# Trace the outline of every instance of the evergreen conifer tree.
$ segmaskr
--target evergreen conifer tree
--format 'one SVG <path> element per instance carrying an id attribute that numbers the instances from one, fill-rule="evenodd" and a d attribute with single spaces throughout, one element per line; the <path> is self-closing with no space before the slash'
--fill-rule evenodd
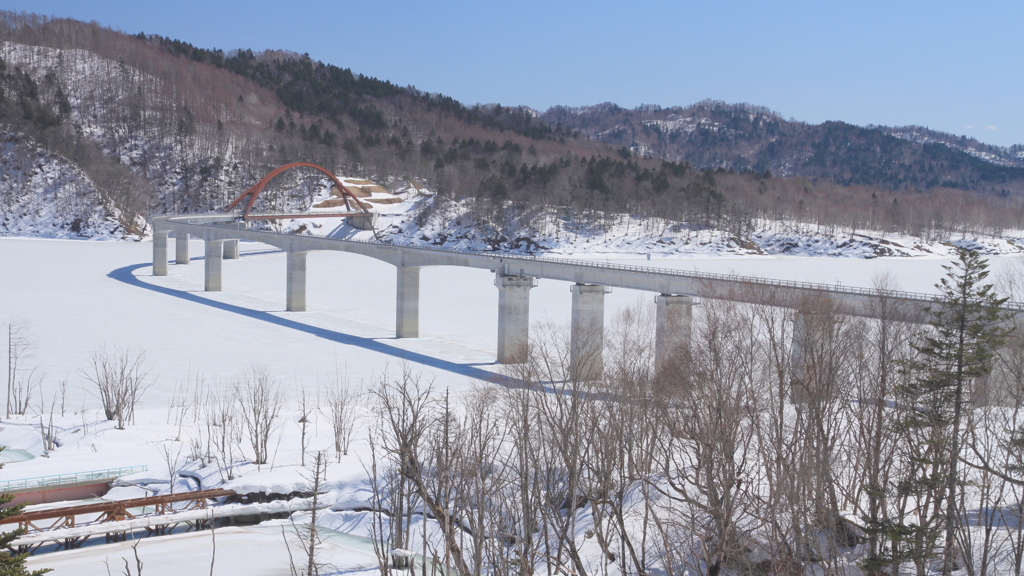
<path id="1" fill-rule="evenodd" d="M 50 569 L 45 569 L 28 572 L 26 565 L 27 554 L 11 554 L 8 550 L 9 544 L 25 533 L 24 528 L 0 534 L 0 572 L 0 576 L 38 576 L 51 571 Z M 0 508 L 0 520 L 19 514 L 23 510 L 24 505 Z M 0 494 L 0 507 L 14 500 L 14 494 Z M 4 447 L 0 447 L 1 452 Z"/>
<path id="2" fill-rule="evenodd" d="M 1007 299 L 999 297 L 985 280 L 988 276 L 988 263 L 975 251 L 958 248 L 956 261 L 945 267 L 946 274 L 936 286 L 940 293 L 929 310 L 931 328 L 914 347 L 919 357 L 909 366 L 918 376 L 899 391 L 902 413 L 900 428 L 907 438 L 905 457 L 911 472 L 896 488 L 897 495 L 910 497 L 917 502 L 912 522 L 905 517 L 874 528 L 885 530 L 891 542 L 887 557 L 871 559 L 877 563 L 887 562 L 896 565 L 905 561 L 914 561 L 920 574 L 938 554 L 942 562 L 942 575 L 948 576 L 957 568 L 957 532 L 962 526 L 962 515 L 958 509 L 963 482 L 960 463 L 967 412 L 973 408 L 974 383 L 990 374 L 995 355 L 1008 333 L 1003 305 Z"/>

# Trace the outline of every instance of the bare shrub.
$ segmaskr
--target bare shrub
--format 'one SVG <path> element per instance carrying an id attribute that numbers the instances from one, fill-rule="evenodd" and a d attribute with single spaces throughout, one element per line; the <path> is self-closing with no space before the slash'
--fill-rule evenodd
<path id="1" fill-rule="evenodd" d="M 6 416 L 22 415 L 27 412 L 33 389 L 40 387 L 43 376 L 35 366 L 28 369 L 23 364 L 32 357 L 34 349 L 34 342 L 29 331 L 29 325 L 27 321 L 22 319 L 12 319 L 7 323 L 8 343 L 7 405 Z"/>
<path id="2" fill-rule="evenodd" d="M 123 430 L 126 424 L 131 424 L 134 420 L 136 406 L 144 393 L 152 384 L 149 378 L 149 370 L 146 366 L 147 356 L 145 350 L 117 347 L 112 353 L 103 348 L 92 353 L 89 370 L 81 373 L 83 377 L 96 387 L 96 392 L 102 403 L 107 420 L 117 420 L 117 429 Z"/>
<path id="3" fill-rule="evenodd" d="M 301 403 L 299 409 L 299 417 L 296 423 L 300 430 L 300 465 L 305 467 L 305 458 L 309 440 L 308 429 L 310 422 L 310 416 L 314 409 L 308 404 L 306 391 L 301 391 Z"/>
<path id="4" fill-rule="evenodd" d="M 54 397 L 54 404 L 51 404 L 48 423 L 44 425 L 43 418 L 43 410 L 40 410 L 39 419 L 40 432 L 44 448 L 44 455 L 46 455 L 51 451 L 60 446 L 60 442 L 53 422 L 54 414 L 54 406 L 56 399 Z"/>
<path id="5" fill-rule="evenodd" d="M 239 447 L 242 441 L 242 429 L 241 418 L 233 393 L 215 393 L 211 392 L 207 397 L 202 415 L 207 440 L 206 455 L 216 460 L 222 481 L 226 481 L 235 479 L 234 469 L 235 463 L 240 451 Z"/>
<path id="6" fill-rule="evenodd" d="M 168 473 L 170 494 L 174 494 L 177 475 L 181 462 L 181 457 L 185 447 L 184 443 L 176 440 L 171 442 L 164 442 L 156 445 L 162 460 Z"/>
<path id="7" fill-rule="evenodd" d="M 269 440 L 277 426 L 277 422 L 284 396 L 277 381 L 272 377 L 268 369 L 261 365 L 251 365 L 235 380 L 234 391 L 240 406 L 239 414 L 244 432 L 253 450 L 254 456 L 253 462 L 258 465 L 267 463 L 269 459 Z"/>
<path id="8" fill-rule="evenodd" d="M 309 466 L 306 469 L 307 473 L 303 477 L 309 484 L 312 495 L 309 502 L 310 506 L 309 522 L 299 526 L 292 519 L 293 529 L 301 545 L 306 557 L 306 567 L 297 566 L 294 558 L 289 552 L 291 573 L 296 576 L 317 576 L 326 568 L 331 566 L 319 561 L 322 543 L 317 524 L 317 518 L 324 505 L 320 497 L 327 493 L 325 486 L 327 473 L 328 457 L 327 451 L 321 450 L 315 452 Z"/>
<path id="9" fill-rule="evenodd" d="M 197 422 L 200 418 L 200 411 L 202 407 L 206 388 L 206 381 L 203 375 L 198 373 L 182 383 L 176 383 L 173 395 L 168 405 L 167 424 L 173 423 L 177 428 L 177 434 L 174 440 L 181 440 L 184 424 L 188 418 Z"/>
<path id="10" fill-rule="evenodd" d="M 355 427 L 365 407 L 365 401 L 361 396 L 353 392 L 346 378 L 336 375 L 328 381 L 327 401 L 332 429 L 336 454 L 338 459 L 348 454 Z"/>

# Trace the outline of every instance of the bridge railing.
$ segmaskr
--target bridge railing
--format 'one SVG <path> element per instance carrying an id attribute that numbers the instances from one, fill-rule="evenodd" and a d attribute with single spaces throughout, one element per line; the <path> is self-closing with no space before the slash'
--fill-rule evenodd
<path id="1" fill-rule="evenodd" d="M 620 270 L 665 276 L 670 277 L 760 285 L 769 287 L 790 288 L 823 292 L 838 295 L 877 296 L 880 292 L 875 289 L 809 282 L 695 271 L 688 271 L 673 269 L 606 262 L 590 262 L 564 258 L 501 253 L 472 252 L 440 247 L 429 247 L 384 243 L 374 239 L 366 240 L 333 238 L 325 234 L 306 232 L 310 236 L 345 243 L 356 243 L 386 247 L 398 247 L 408 250 L 427 252 L 485 256 L 510 260 L 539 263 L 553 263 L 583 268 Z M 936 294 L 902 291 L 889 291 L 888 294 L 895 298 L 926 302 L 934 302 Z M 1003 307 L 1009 310 L 1024 311 L 1024 302 L 1007 302 Z M 291 236 L 287 233 L 258 230 L 258 232 L 280 236 Z M 187 217 L 179 221 L 188 221 Z M 244 224 L 248 228 L 249 222 Z"/>
<path id="2" fill-rule="evenodd" d="M 595 261 L 583 261 L 575 259 L 518 254 L 469 252 L 449 248 L 381 243 L 375 240 L 347 239 L 338 239 L 322 234 L 310 233 L 309 235 L 330 240 L 385 246 L 394 246 L 416 251 L 489 256 L 509 260 L 515 260 L 536 263 L 554 263 L 585 268 L 610 269 L 691 279 L 710 280 L 780 287 L 814 290 L 841 294 L 875 296 L 880 293 L 874 289 L 789 280 L 685 270 Z M 933 301 L 936 295 L 932 294 L 903 291 L 891 291 L 892 296 L 910 300 Z M 1024 309 L 1024 303 L 1012 303 L 1020 309 Z M 278 235 L 288 235 L 283 233 L 271 232 Z"/>
<path id="3" fill-rule="evenodd" d="M 43 476 L 0 482 L 0 493 L 57 487 L 64 485 L 76 484 L 93 481 L 111 480 L 128 475 L 148 471 L 148 466 L 143 465 L 124 468 L 117 468 L 67 474 Z"/>

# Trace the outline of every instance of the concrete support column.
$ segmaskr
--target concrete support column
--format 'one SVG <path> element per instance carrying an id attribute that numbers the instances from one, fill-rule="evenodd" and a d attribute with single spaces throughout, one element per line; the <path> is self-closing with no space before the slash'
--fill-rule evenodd
<path id="1" fill-rule="evenodd" d="M 207 240 L 205 243 L 205 291 L 222 291 L 222 263 L 223 241 L 219 240 Z"/>
<path id="2" fill-rule="evenodd" d="M 571 340 L 570 345 L 570 377 L 577 381 L 597 380 L 603 376 L 603 343 L 604 297 L 612 289 L 598 285 L 576 284 L 570 287 L 572 294 Z"/>
<path id="3" fill-rule="evenodd" d="M 499 310 L 498 329 L 497 361 L 504 364 L 524 363 L 527 359 L 528 353 L 529 321 L 529 291 L 538 284 L 536 279 L 528 276 L 505 275 L 499 272 L 496 274 L 495 285 L 499 290 L 498 306 Z"/>
<path id="4" fill-rule="evenodd" d="M 168 231 L 156 231 L 153 235 L 153 276 L 166 276 L 168 273 L 168 255 L 167 251 L 168 235 Z"/>
<path id="5" fill-rule="evenodd" d="M 287 311 L 297 312 L 306 310 L 306 251 L 287 251 L 287 267 L 286 306 Z"/>
<path id="6" fill-rule="evenodd" d="M 656 297 L 656 329 L 655 352 L 655 365 L 660 368 L 667 362 L 678 355 L 689 349 L 691 339 L 693 298 L 689 296 L 661 294 Z"/>
<path id="7" fill-rule="evenodd" d="M 420 267 L 397 266 L 396 314 L 396 338 L 419 338 L 419 301 Z"/>
<path id="8" fill-rule="evenodd" d="M 1018 313 L 1003 326 L 1014 329 L 999 349 L 995 350 L 995 356 L 990 373 L 974 378 L 971 400 L 976 406 L 997 406 L 1011 408 L 1017 405 L 1024 396 L 1024 378 L 1022 378 L 1020 359 L 1024 357 L 1024 318 Z"/>
<path id="9" fill-rule="evenodd" d="M 794 316 L 790 357 L 790 366 L 791 382 L 790 401 L 796 403 L 806 403 L 808 396 L 807 370 L 806 363 L 810 345 L 809 341 L 812 317 L 810 312 L 802 311 L 797 311 Z"/>
<path id="10" fill-rule="evenodd" d="M 178 231 L 175 235 L 176 253 L 176 264 L 189 264 L 189 235 L 190 234 Z"/>
<path id="11" fill-rule="evenodd" d="M 239 259 L 239 240 L 236 239 L 224 240 L 223 251 L 223 259 Z"/>

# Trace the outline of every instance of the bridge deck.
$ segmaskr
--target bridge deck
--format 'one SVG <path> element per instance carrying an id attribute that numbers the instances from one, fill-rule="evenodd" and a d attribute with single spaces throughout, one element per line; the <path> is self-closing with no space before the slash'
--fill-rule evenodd
<path id="1" fill-rule="evenodd" d="M 261 242 L 292 252 L 327 250 L 350 252 L 385 261 L 400 267 L 457 266 L 486 269 L 506 274 L 671 294 L 716 298 L 797 308 L 810 299 L 826 297 L 842 305 L 848 314 L 872 317 L 880 292 L 874 289 L 733 275 L 546 257 L 461 251 L 449 249 L 394 245 L 380 242 L 331 238 L 317 235 L 296 235 L 249 229 L 234 216 L 219 214 L 188 216 L 162 216 L 154 219 L 155 231 L 180 231 L 205 240 L 242 239 Z M 912 321 L 922 321 L 921 310 L 934 302 L 935 295 L 900 291 L 885 292 L 888 298 L 910 304 Z M 1014 303 L 1006 305 L 1007 310 L 1024 311 L 1024 304 Z"/>

